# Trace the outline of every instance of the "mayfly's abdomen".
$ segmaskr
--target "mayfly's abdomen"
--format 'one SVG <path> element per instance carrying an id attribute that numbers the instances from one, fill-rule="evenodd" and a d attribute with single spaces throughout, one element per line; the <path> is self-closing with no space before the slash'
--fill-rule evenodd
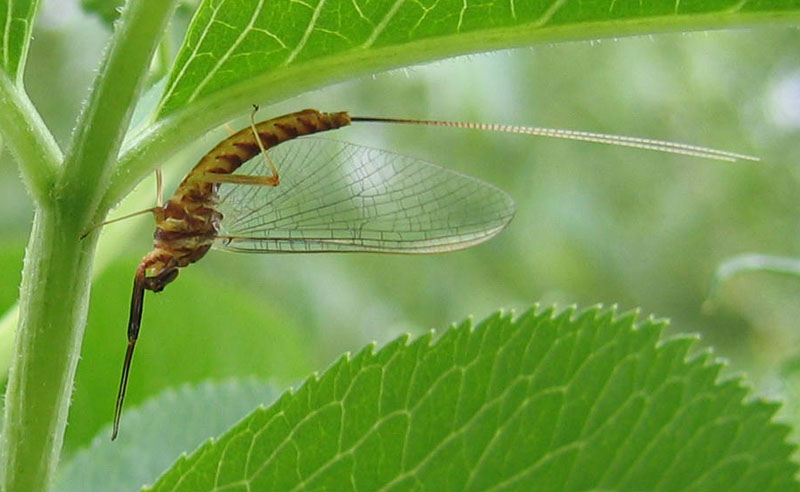
<path id="1" fill-rule="evenodd" d="M 256 124 L 255 128 L 264 148 L 268 149 L 283 142 L 302 136 L 339 128 L 350 124 L 350 117 L 346 112 L 326 113 L 311 109 L 301 111 L 278 117 Z M 184 184 L 197 180 L 202 180 L 202 175 L 206 173 L 215 173 L 228 174 L 233 172 L 246 162 L 259 154 L 260 148 L 252 129 L 248 126 L 220 143 L 200 161 L 184 180 Z"/>
<path id="2" fill-rule="evenodd" d="M 217 182 L 209 178 L 208 174 L 231 174 L 244 163 L 258 155 L 261 150 L 256 137 L 256 133 L 265 149 L 297 137 L 342 127 L 351 123 L 347 112 L 325 113 L 309 109 L 279 117 L 259 123 L 253 128 L 247 127 L 221 142 L 199 162 L 183 181 L 168 202 L 156 212 L 157 230 L 155 236 L 155 246 L 166 251 L 171 251 L 181 258 L 180 267 L 195 261 L 204 255 L 216 235 L 221 214 L 215 209 Z"/>

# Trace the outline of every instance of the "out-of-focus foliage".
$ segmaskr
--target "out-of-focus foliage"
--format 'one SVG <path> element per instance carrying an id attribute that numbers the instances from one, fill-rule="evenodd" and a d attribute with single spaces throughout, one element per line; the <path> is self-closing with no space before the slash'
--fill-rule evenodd
<path id="1" fill-rule="evenodd" d="M 124 433 L 130 438 L 112 442 L 109 438 L 110 430 L 108 426 L 96 437 L 88 448 L 79 452 L 60 469 L 53 492 L 93 491 L 126 492 L 137 490 L 142 484 L 152 483 L 172 464 L 181 453 L 199 446 L 210 436 L 222 433 L 258 406 L 270 404 L 278 394 L 273 385 L 248 379 L 216 383 L 206 383 L 164 391 L 141 406 L 125 413 Z"/>
<path id="2" fill-rule="evenodd" d="M 96 16 L 109 26 L 118 18 L 126 0 L 81 0 L 81 8 L 88 14 L 92 14 Z M 182 16 L 190 17 L 200 0 L 181 0 L 178 5 L 178 11 Z"/>
<path id="3" fill-rule="evenodd" d="M 799 32 L 791 28 L 773 27 L 739 31 L 682 34 L 546 46 L 459 59 L 375 76 L 320 90 L 260 111 L 265 117 L 307 107 L 379 116 L 431 118 L 556 126 L 678 140 L 760 155 L 762 163 L 720 163 L 602 146 L 452 130 L 366 125 L 341 131 L 334 137 L 427 159 L 490 181 L 513 194 L 519 210 L 508 229 L 493 241 L 474 249 L 443 256 L 261 256 L 214 253 L 181 274 L 181 279 L 159 296 L 148 295 L 141 345 L 133 369 L 129 404 L 133 405 L 163 388 L 202 378 L 273 372 L 285 384 L 374 339 L 382 343 L 404 332 L 444 326 L 470 312 L 481 318 L 501 306 L 520 309 L 533 303 L 613 303 L 670 316 L 683 331 L 698 331 L 739 369 L 747 369 L 772 393 L 778 380 L 777 365 L 797 352 L 798 282 L 764 275 L 740 277 L 725 287 L 712 315 L 700 313 L 711 272 L 726 256 L 752 251 L 790 256 L 800 254 L 800 207 L 797 200 L 800 114 Z M 140 232 L 95 287 L 67 440 L 68 452 L 87 442 L 93 432 L 110 420 L 123 348 L 133 269 L 152 242 L 152 222 L 146 219 L 110 226 L 103 234 L 131 226 Z M 39 110 L 62 142 L 68 136 L 108 31 L 97 19 L 87 18 L 67 3 L 57 12 L 45 10 L 35 35 L 25 82 Z M 0 167 L 0 234 L 6 244 L 18 245 L 19 259 L 30 224 L 30 205 L 7 152 Z M 227 133 L 223 130 L 209 135 L 165 165 L 186 170 Z M 12 261 L 2 277 L 17 276 L 21 262 Z M 295 367 L 278 368 L 287 361 L 299 361 Z"/>
<path id="4" fill-rule="evenodd" d="M 132 408 L 148 396 L 186 382 L 198 382 L 208 379 L 222 380 L 253 375 L 284 386 L 306 376 L 320 365 L 306 349 L 311 341 L 283 308 L 270 302 L 266 291 L 253 291 L 237 285 L 235 279 L 211 272 L 187 270 L 169 291 L 169 296 L 150 296 L 145 303 L 145 311 L 127 403 Z M 128 304 L 119 300 L 130 296 L 131 282 L 118 280 L 129 275 L 138 258 L 126 255 L 96 279 L 81 363 L 79 367 L 71 411 L 80 418 L 72 419 L 67 431 L 67 448 L 86 443 L 108 421 L 113 409 L 113 396 L 119 381 L 120 364 L 124 351 Z M 217 292 L 205 288 L 210 285 L 216 286 Z"/>
<path id="5" fill-rule="evenodd" d="M 24 242 L 13 243 L 13 241 L 3 242 L 0 248 L 0 267 L 3 273 L 0 277 L 0 305 L 4 306 L 8 306 L 15 302 L 18 296 L 22 262 L 24 247 Z"/>
<path id="6" fill-rule="evenodd" d="M 125 0 L 81 0 L 81 6 L 85 12 L 93 14 L 97 16 L 104 22 L 110 25 L 119 17 L 121 8 L 122 10 Z"/>

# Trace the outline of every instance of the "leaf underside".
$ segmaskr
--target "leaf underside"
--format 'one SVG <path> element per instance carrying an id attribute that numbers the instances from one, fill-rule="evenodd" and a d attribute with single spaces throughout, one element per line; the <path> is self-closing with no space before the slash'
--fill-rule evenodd
<path id="1" fill-rule="evenodd" d="M 800 17 L 800 0 L 768 0 L 642 1 L 598 0 L 593 2 L 566 0 L 484 0 L 480 2 L 450 0 L 203 0 L 196 10 L 148 124 L 130 138 L 102 204 L 105 208 L 113 205 L 172 153 L 212 128 L 241 115 L 255 103 L 265 105 L 285 100 L 310 90 L 382 71 L 472 53 L 569 40 L 586 40 L 679 31 L 717 29 L 769 22 L 792 22 Z M 348 107 L 319 109 L 345 111 Z"/>
<path id="2" fill-rule="evenodd" d="M 582 39 L 693 28 L 700 29 L 734 25 L 800 9 L 800 0 L 716 0 L 701 2 L 677 2 L 673 0 L 638 2 L 607 0 L 584 2 L 557 0 L 538 1 L 488 0 L 479 2 L 455 0 L 441 1 L 377 0 L 205 0 L 198 9 L 175 64 L 160 107 L 159 116 L 164 116 L 184 106 L 227 90 L 238 92 L 237 86 L 261 86 L 256 91 L 266 95 L 280 93 L 287 82 L 295 87 L 294 93 L 318 85 L 322 76 L 330 83 L 336 78 L 349 77 L 455 55 L 564 39 Z"/>
<path id="3" fill-rule="evenodd" d="M 636 322 L 635 313 L 617 317 L 612 309 L 595 308 L 576 315 L 574 311 L 528 313 L 515 320 L 509 315 L 496 314 L 473 328 L 469 322 L 447 331 L 433 344 L 430 334 L 409 342 L 404 336 L 376 352 L 370 346 L 352 358 L 344 357 L 319 377 L 310 379 L 295 392 L 286 393 L 271 408 L 257 410 L 215 442 L 209 442 L 175 464 L 151 489 L 158 491 L 277 490 L 640 490 L 796 490 L 795 466 L 789 459 L 794 448 L 785 442 L 788 428 L 770 422 L 777 406 L 761 401 L 742 402 L 747 392 L 737 380 L 717 381 L 721 366 L 706 353 L 687 359 L 693 339 L 677 339 L 658 344 L 662 324 L 651 320 Z"/>

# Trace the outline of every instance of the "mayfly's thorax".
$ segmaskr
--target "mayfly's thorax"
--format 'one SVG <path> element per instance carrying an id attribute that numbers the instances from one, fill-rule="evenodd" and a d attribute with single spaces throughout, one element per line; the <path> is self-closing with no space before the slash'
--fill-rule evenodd
<path id="1" fill-rule="evenodd" d="M 192 201 L 184 196 L 182 201 L 175 196 L 161 208 L 156 211 L 157 226 L 154 235 L 154 249 L 168 252 L 174 257 L 174 265 L 181 268 L 197 261 L 207 253 L 214 241 L 219 229 L 219 222 L 222 217 L 221 213 L 213 208 L 214 203 Z"/>
<path id="2" fill-rule="evenodd" d="M 172 269 L 184 267 L 201 259 L 209 250 L 217 237 L 222 214 L 216 209 L 218 200 L 217 194 L 221 181 L 214 177 L 233 173 L 245 162 L 259 154 L 262 147 L 269 148 L 288 140 L 301 136 L 346 126 L 351 122 L 346 112 L 324 113 L 314 110 L 304 110 L 260 123 L 253 128 L 245 128 L 222 142 L 204 157 L 184 179 L 169 201 L 155 211 L 157 227 L 154 236 L 154 250 L 143 260 L 149 276 L 157 276 Z M 262 140 L 260 146 L 255 138 Z"/>

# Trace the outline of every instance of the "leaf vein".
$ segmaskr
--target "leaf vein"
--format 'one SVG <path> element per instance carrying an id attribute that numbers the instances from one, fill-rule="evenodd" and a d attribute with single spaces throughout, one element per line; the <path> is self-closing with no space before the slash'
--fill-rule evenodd
<path id="1" fill-rule="evenodd" d="M 256 27 L 253 27 L 251 30 L 255 32 L 260 32 L 270 37 L 279 44 L 282 48 L 287 49 L 288 49 L 288 46 L 276 35 L 269 31 L 268 30 Z"/>
<path id="2" fill-rule="evenodd" d="M 156 114 L 160 112 L 164 102 L 168 101 L 184 76 L 188 68 L 197 57 L 199 56 L 198 53 L 203 43 L 221 8 L 225 4 L 226 0 L 221 0 L 219 4 L 214 9 L 213 7 L 211 18 L 202 31 L 193 50 L 180 70 L 175 77 L 171 85 L 166 90 L 160 101 L 159 106 L 155 112 Z"/>
<path id="3" fill-rule="evenodd" d="M 638 452 L 635 459 L 631 461 L 625 472 L 619 477 L 619 483 L 622 483 L 624 479 L 632 474 L 638 464 L 641 463 L 653 447 L 657 445 L 661 437 L 667 433 L 674 424 L 678 416 L 684 413 L 696 399 L 694 398 L 682 404 L 679 411 L 673 414 L 659 429 L 652 437 L 645 447 Z M 675 458 L 674 454 L 668 463 L 662 463 L 665 470 L 667 465 L 671 466 Z M 662 385 L 662 387 L 667 385 L 670 381 L 668 378 Z M 704 397 L 704 393 L 700 393 L 697 397 Z M 644 400 L 649 403 L 648 398 Z M 642 412 L 643 415 L 648 412 Z"/>
<path id="4" fill-rule="evenodd" d="M 567 0 L 556 0 L 542 15 L 541 17 L 534 22 L 534 28 L 542 27 L 548 23 L 558 12 L 567 2 Z"/>
<path id="5" fill-rule="evenodd" d="M 228 60 L 235 49 L 241 44 L 244 39 L 250 32 L 264 5 L 265 0 L 259 0 L 259 1 L 249 22 L 248 23 L 226 52 L 222 55 L 214 66 L 209 71 L 206 75 L 197 85 L 192 93 L 188 98 L 188 102 L 192 102 L 205 87 L 205 86 L 219 70 L 222 64 Z"/>
<path id="6" fill-rule="evenodd" d="M 548 453 L 544 457 L 545 459 L 535 463 L 533 467 L 523 469 L 500 482 L 499 482 L 489 489 L 490 491 L 506 489 L 508 485 L 520 479 L 526 475 L 535 471 L 541 465 L 548 460 L 558 457 L 563 454 L 572 451 L 573 449 L 582 447 L 582 441 L 577 441 L 565 446 L 562 446 Z"/>
<path id="7" fill-rule="evenodd" d="M 288 66 L 298 55 L 307 44 L 309 38 L 314 30 L 322 9 L 326 3 L 327 0 L 320 0 L 313 12 L 309 24 L 306 29 L 296 47 L 289 55 L 283 64 L 284 66 Z"/>
<path id="8" fill-rule="evenodd" d="M 389 9 L 386 14 L 372 31 L 367 39 L 361 47 L 362 49 L 366 49 L 373 45 L 378 37 L 385 29 L 389 23 L 396 14 L 399 9 L 405 2 L 405 0 L 395 0 L 394 4 Z"/>
<path id="9" fill-rule="evenodd" d="M 7 0 L 7 13 L 5 21 L 4 31 L 3 46 L 3 64 L 5 69 L 9 71 L 9 61 L 10 55 L 9 51 L 11 22 L 12 17 L 14 0 Z"/>
<path id="10" fill-rule="evenodd" d="M 457 33 L 460 33 L 463 23 L 463 19 L 466 11 L 468 7 L 468 4 L 467 0 L 462 0 L 462 6 L 459 13 L 459 18 L 456 30 Z"/>

